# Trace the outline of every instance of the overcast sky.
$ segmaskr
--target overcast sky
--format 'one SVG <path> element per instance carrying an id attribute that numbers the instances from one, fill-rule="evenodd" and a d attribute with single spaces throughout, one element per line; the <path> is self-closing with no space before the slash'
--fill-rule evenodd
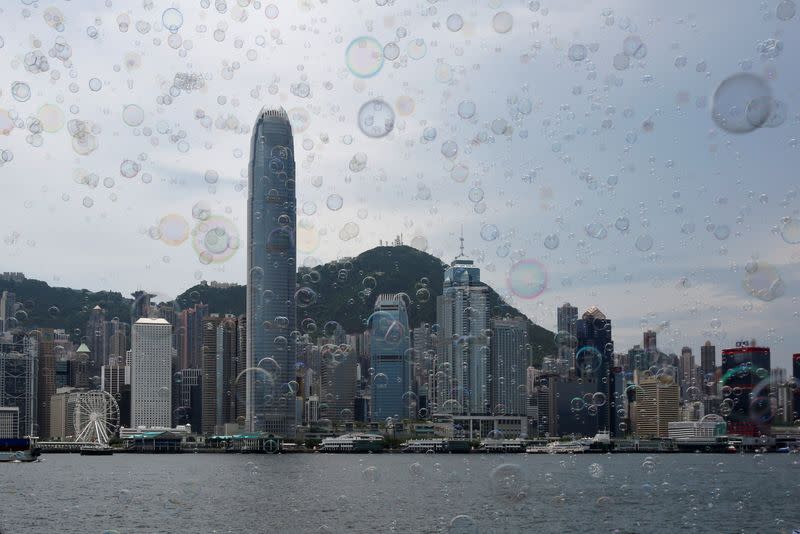
<path id="1" fill-rule="evenodd" d="M 250 129 L 261 106 L 283 106 L 293 117 L 298 184 L 298 263 L 311 265 L 358 253 L 402 233 L 405 241 L 449 261 L 456 253 L 462 224 L 468 255 L 478 261 L 486 280 L 543 327 L 555 329 L 555 307 L 568 300 L 582 310 L 597 304 L 612 321 L 618 351 L 641 342 L 642 329 L 658 329 L 660 349 L 678 352 L 686 344 L 696 351 L 707 338 L 721 348 L 752 337 L 773 348 L 773 365 L 788 367 L 791 352 L 799 352 L 800 227 L 781 220 L 798 216 L 800 144 L 797 56 L 800 34 L 791 2 L 602 0 L 452 0 L 448 1 L 334 0 L 8 1 L 0 9 L 0 160 L 14 158 L 0 166 L 0 270 L 19 271 L 54 285 L 123 291 L 146 289 L 168 299 L 201 279 L 244 283 L 246 251 L 235 242 L 246 230 L 246 170 Z M 359 126 L 359 108 L 377 97 L 395 117 L 389 135 L 370 138 Z M 724 125 L 730 130 L 743 120 L 748 133 L 730 133 L 711 118 L 714 95 L 724 80 L 742 71 L 750 74 L 722 87 L 718 100 L 726 114 L 737 104 L 747 109 Z M 512 279 L 531 270 L 521 259 L 534 259 L 543 267 L 546 280 Z"/>

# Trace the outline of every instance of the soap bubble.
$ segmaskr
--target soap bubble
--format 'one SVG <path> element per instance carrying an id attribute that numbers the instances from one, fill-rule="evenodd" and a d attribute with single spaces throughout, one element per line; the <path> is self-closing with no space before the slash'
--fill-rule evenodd
<path id="1" fill-rule="evenodd" d="M 184 217 L 178 214 L 169 214 L 161 218 L 158 225 L 158 231 L 161 241 L 170 246 L 177 246 L 181 244 L 188 238 L 189 232 L 189 223 Z"/>
<path id="2" fill-rule="evenodd" d="M 358 116 L 358 123 L 359 127 L 364 134 L 370 137 L 379 138 L 384 136 L 391 132 L 394 127 L 395 119 L 395 115 L 393 110 L 389 104 L 380 99 L 375 99 L 366 103 L 360 108 Z"/>
<path id="3" fill-rule="evenodd" d="M 773 102 L 770 87 L 764 79 L 751 73 L 737 73 L 725 79 L 717 88 L 713 96 L 712 111 L 712 118 L 719 127 L 731 133 L 748 133 L 764 125 L 771 115 Z"/>
<path id="4" fill-rule="evenodd" d="M 528 299 L 533 299 L 541 295 L 547 287 L 547 276 L 545 268 L 541 263 L 533 259 L 522 259 L 511 266 L 507 280 L 508 287 L 512 294 L 521 298 Z"/>
<path id="5" fill-rule="evenodd" d="M 164 11 L 162 15 L 162 24 L 170 33 L 176 33 L 180 29 L 183 24 L 183 15 L 177 8 L 169 8 Z"/>
<path id="6" fill-rule="evenodd" d="M 326 204 L 329 209 L 333 211 L 338 211 L 343 205 L 343 199 L 339 194 L 334 193 L 334 194 L 329 195 L 326 201 Z"/>
<path id="7" fill-rule="evenodd" d="M 579 62 L 585 60 L 587 56 L 587 48 L 582 44 L 574 44 L 570 46 L 568 52 L 568 56 L 571 61 Z"/>
<path id="8" fill-rule="evenodd" d="M 530 486 L 524 471 L 518 464 L 505 463 L 495 467 L 490 473 L 490 487 L 492 495 L 497 499 L 517 503 L 527 499 Z"/>
<path id="9" fill-rule="evenodd" d="M 363 78 L 369 78 L 377 74 L 382 69 L 384 58 L 383 47 L 376 39 L 367 36 L 363 36 L 355 39 L 351 42 L 346 51 L 346 63 L 349 70 L 358 77 Z"/>
<path id="10" fill-rule="evenodd" d="M 416 60 L 422 59 L 427 53 L 427 45 L 423 39 L 418 38 L 413 40 L 407 45 L 406 52 L 409 58 Z"/>
<path id="11" fill-rule="evenodd" d="M 30 99 L 31 94 L 31 90 L 28 84 L 24 82 L 17 81 L 12 84 L 11 89 L 11 93 L 13 98 L 19 102 L 25 102 Z"/>
<path id="12" fill-rule="evenodd" d="M 500 234 L 499 230 L 496 225 L 490 224 L 484 224 L 481 229 L 480 233 L 482 238 L 486 241 L 493 241 L 498 238 Z"/>
<path id="13" fill-rule="evenodd" d="M 462 29 L 464 23 L 461 15 L 456 13 L 449 15 L 446 21 L 446 25 L 448 29 L 453 32 L 457 32 Z"/>
<path id="14" fill-rule="evenodd" d="M 467 515 L 456 515 L 450 522 L 448 529 L 448 534 L 479 534 L 480 531 L 477 524 L 473 518 Z"/>
<path id="15" fill-rule="evenodd" d="M 800 244 L 800 219 L 788 217 L 782 221 L 781 229 L 780 227 L 781 236 L 786 243 L 793 244 Z"/>
<path id="16" fill-rule="evenodd" d="M 654 243 L 653 238 L 647 234 L 643 234 L 638 236 L 635 242 L 636 249 L 642 252 L 646 252 L 652 249 Z"/>
<path id="17" fill-rule="evenodd" d="M 122 114 L 123 122 L 129 126 L 135 127 L 141 125 L 144 120 L 144 110 L 139 106 L 135 104 L 129 104 L 124 107 Z"/>
<path id="18" fill-rule="evenodd" d="M 785 284 L 776 268 L 765 262 L 750 261 L 745 268 L 746 273 L 743 282 L 744 289 L 747 293 L 763 301 L 769 302 L 783 295 L 786 289 Z"/>
<path id="19" fill-rule="evenodd" d="M 794 0 L 782 0 L 778 5 L 776 9 L 776 16 L 779 20 L 784 21 L 791 20 L 795 16 L 796 10 L 796 6 Z"/>
<path id="20" fill-rule="evenodd" d="M 498 33 L 503 34 L 507 33 L 512 30 L 513 24 L 513 17 L 510 13 L 505 11 L 502 11 L 495 14 L 492 21 L 492 26 L 494 30 Z"/>
<path id="21" fill-rule="evenodd" d="M 543 243 L 545 247 L 550 250 L 553 250 L 559 247 L 560 240 L 557 234 L 549 234 L 544 238 Z"/>

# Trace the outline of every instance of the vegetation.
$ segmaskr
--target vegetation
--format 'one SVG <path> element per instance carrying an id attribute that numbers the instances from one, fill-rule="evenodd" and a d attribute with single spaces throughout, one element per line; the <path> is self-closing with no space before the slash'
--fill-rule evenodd
<path id="1" fill-rule="evenodd" d="M 348 334 L 364 331 L 378 295 L 404 293 L 407 299 L 410 326 L 414 328 L 424 323 L 436 324 L 436 296 L 442 294 L 444 264 L 437 257 L 407 246 L 380 246 L 367 251 L 354 258 L 340 260 L 310 268 L 300 268 L 298 272 L 298 287 L 302 288 L 297 317 L 298 328 L 311 322 L 317 327 L 313 335 L 331 332 L 338 322 Z M 106 312 L 106 318 L 118 317 L 120 321 L 130 322 L 133 299 L 124 297 L 119 293 L 106 291 L 94 292 L 49 286 L 46 282 L 26 279 L 22 281 L 0 280 L 0 291 L 7 290 L 15 292 L 20 303 L 19 326 L 28 329 L 43 327 L 65 328 L 77 343 L 85 335 L 83 331 L 93 307 L 99 304 Z M 213 313 L 241 315 L 245 313 L 246 299 L 245 287 L 240 285 L 218 287 L 203 283 L 191 287 L 178 296 L 172 304 L 177 311 L 191 307 L 200 302 L 207 304 Z M 555 353 L 553 333 L 526 319 L 529 339 L 533 350 L 533 364 L 539 364 L 543 355 Z M 489 300 L 492 317 L 525 316 L 507 303 L 489 286 Z"/>

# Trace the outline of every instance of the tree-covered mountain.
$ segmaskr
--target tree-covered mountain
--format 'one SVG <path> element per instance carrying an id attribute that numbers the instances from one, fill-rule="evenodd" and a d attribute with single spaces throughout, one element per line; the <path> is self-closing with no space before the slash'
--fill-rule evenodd
<path id="1" fill-rule="evenodd" d="M 306 318 L 312 319 L 320 332 L 328 322 L 335 321 L 348 333 L 362 332 L 373 310 L 376 297 L 381 294 L 406 293 L 411 328 L 424 323 L 436 324 L 436 296 L 442 294 L 444 264 L 437 257 L 407 246 L 380 246 L 364 252 L 357 257 L 339 260 L 312 268 L 298 269 L 299 304 L 297 316 L 298 328 Z M 19 281 L 0 279 L 0 290 L 12 290 L 21 304 L 20 326 L 31 328 L 42 326 L 65 328 L 77 339 L 81 336 L 92 308 L 97 304 L 106 309 L 106 318 L 117 317 L 122 321 L 129 321 L 133 299 L 114 292 L 98 292 L 51 287 L 44 282 L 33 280 Z M 176 310 L 188 308 L 199 302 L 207 304 L 212 313 L 245 314 L 246 298 L 245 287 L 240 285 L 213 285 L 201 283 L 186 290 L 175 299 L 174 306 Z M 555 353 L 553 333 L 528 320 L 528 332 L 536 364 L 545 355 Z M 525 316 L 518 310 L 508 304 L 489 286 L 489 299 L 492 317 Z"/>

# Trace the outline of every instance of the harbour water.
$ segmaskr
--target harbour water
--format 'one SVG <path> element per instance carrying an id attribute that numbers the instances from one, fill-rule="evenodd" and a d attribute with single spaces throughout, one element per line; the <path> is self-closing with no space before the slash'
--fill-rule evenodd
<path id="1" fill-rule="evenodd" d="M 318 454 L 250 455 L 200 454 L 164 455 L 120 454 L 109 457 L 87 457 L 74 454 L 45 454 L 38 463 L 0 464 L 0 534 L 45 533 L 248 532 L 416 532 L 558 533 L 573 532 L 788 532 L 800 527 L 800 456 L 787 454 L 573 455 L 471 455 L 395 454 L 336 455 Z"/>

